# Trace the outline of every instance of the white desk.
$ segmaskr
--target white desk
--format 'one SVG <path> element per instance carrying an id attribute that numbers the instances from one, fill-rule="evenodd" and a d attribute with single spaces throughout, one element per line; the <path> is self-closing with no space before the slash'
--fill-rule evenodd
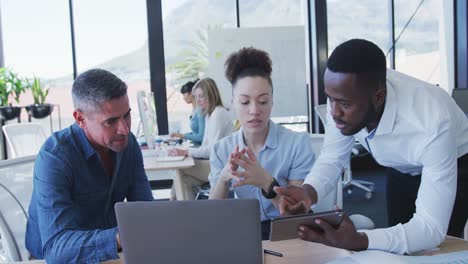
<path id="1" fill-rule="evenodd" d="M 144 167 L 148 177 L 148 180 L 153 180 L 170 179 L 173 177 L 167 177 L 161 176 L 161 171 L 175 171 L 174 187 L 176 192 L 177 197 L 182 197 L 182 187 L 183 189 L 181 177 L 182 174 L 180 170 L 192 167 L 195 165 L 194 161 L 192 157 L 187 157 L 181 161 L 169 161 L 165 162 L 157 161 L 155 155 L 150 155 L 147 153 L 154 150 L 147 149 L 142 149 Z"/>
<path id="2" fill-rule="evenodd" d="M 329 247 L 321 244 L 304 241 L 297 239 L 291 239 L 293 240 L 277 241 L 278 242 L 263 241 L 263 248 L 279 252 L 283 254 L 283 257 L 278 257 L 266 254 L 265 255 L 265 264 L 300 264 L 304 263 L 311 264 L 318 264 L 325 263 L 332 260 L 351 255 L 351 251 Z M 447 237 L 445 241 L 439 246 L 440 250 L 432 253 L 426 253 L 423 255 L 431 255 L 448 253 L 468 250 L 468 241 L 451 237 Z M 125 263 L 122 259 L 103 262 L 107 264 L 121 264 Z M 38 261 L 31 261 L 25 263 L 34 264 L 44 264 L 45 262 L 42 260 Z M 418 256 L 422 254 L 414 254 Z"/>
<path id="3" fill-rule="evenodd" d="M 279 257 L 267 254 L 265 254 L 265 264 L 299 264 L 306 263 L 311 264 L 320 263 L 325 263 L 336 258 L 343 257 L 350 255 L 350 251 L 325 246 L 321 244 L 304 241 L 297 239 L 289 240 L 273 242 L 267 241 L 263 241 L 263 248 L 279 252 L 283 254 L 283 257 Z M 124 264 L 122 254 L 120 259 L 102 262 L 106 264 Z M 45 264 L 46 261 L 40 260 L 25 262 L 29 264 Z M 154 263 L 158 263 L 156 259 Z"/>
<path id="4" fill-rule="evenodd" d="M 155 156 L 152 156 L 145 154 L 153 150 L 143 149 L 142 148 L 143 160 L 145 171 L 150 171 L 170 170 L 174 170 L 188 168 L 194 166 L 194 161 L 192 157 L 187 157 L 184 159 L 180 161 L 164 161 L 166 162 L 157 161 Z"/>
<path id="5" fill-rule="evenodd" d="M 305 241 L 298 239 L 293 239 L 291 240 L 278 241 L 274 242 L 268 241 L 263 241 L 263 248 L 266 249 L 282 253 L 284 257 L 279 257 L 267 254 L 265 254 L 264 263 L 267 264 L 300 264 L 304 263 L 311 264 L 317 264 L 326 263 L 337 258 L 348 256 L 352 254 L 350 251 L 326 246 L 322 244 Z"/>

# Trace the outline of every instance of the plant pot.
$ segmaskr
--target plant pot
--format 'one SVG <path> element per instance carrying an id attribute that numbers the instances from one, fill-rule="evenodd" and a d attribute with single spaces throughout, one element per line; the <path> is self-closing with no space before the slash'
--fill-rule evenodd
<path id="1" fill-rule="evenodd" d="M 50 115 L 53 109 L 53 105 L 49 104 L 33 104 L 25 107 L 29 115 L 34 118 L 38 119 L 46 117 Z"/>
<path id="2" fill-rule="evenodd" d="M 21 109 L 20 107 L 10 106 L 3 106 L 1 107 L 0 108 L 0 118 L 4 121 L 12 120 L 12 119 L 20 117 Z"/>

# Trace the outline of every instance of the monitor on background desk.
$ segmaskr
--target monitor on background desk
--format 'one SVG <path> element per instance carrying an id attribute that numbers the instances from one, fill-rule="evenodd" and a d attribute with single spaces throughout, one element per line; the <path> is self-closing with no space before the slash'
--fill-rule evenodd
<path id="1" fill-rule="evenodd" d="M 158 134 L 157 121 L 155 111 L 155 107 L 154 100 L 152 96 L 152 92 L 138 91 L 137 98 L 140 116 L 141 122 L 146 143 L 148 146 L 148 148 L 154 149 L 155 147 L 154 136 Z"/>

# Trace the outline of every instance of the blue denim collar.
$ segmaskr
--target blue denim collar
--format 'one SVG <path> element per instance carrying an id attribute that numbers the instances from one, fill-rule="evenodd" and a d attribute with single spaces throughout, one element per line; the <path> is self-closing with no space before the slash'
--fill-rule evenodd
<path id="1" fill-rule="evenodd" d="M 81 150 L 84 155 L 85 159 L 87 160 L 97 153 L 89 141 L 83 129 L 76 123 L 75 122 L 72 126 L 72 133 L 76 135 L 75 137 L 77 145 Z"/>

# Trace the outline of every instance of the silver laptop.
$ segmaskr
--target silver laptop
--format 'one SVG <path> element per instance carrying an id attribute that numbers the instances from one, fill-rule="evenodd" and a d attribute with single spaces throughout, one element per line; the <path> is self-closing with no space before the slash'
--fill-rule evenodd
<path id="1" fill-rule="evenodd" d="M 230 263 L 257 264 L 263 262 L 261 231 L 258 200 L 232 200 L 169 201 L 139 202 L 127 202 L 117 203 L 115 206 L 119 232 L 126 264 L 161 263 L 165 264 L 172 263 L 182 264 L 189 263 L 201 263 L 206 264 L 217 263 Z"/>

